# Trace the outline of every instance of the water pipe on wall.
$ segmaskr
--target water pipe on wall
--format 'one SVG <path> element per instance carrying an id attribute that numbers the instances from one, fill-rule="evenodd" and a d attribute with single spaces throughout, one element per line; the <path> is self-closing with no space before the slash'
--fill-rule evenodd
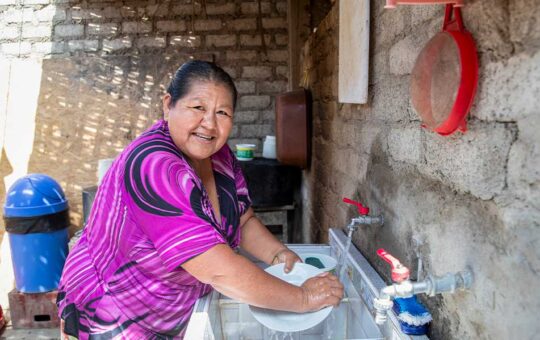
<path id="1" fill-rule="evenodd" d="M 357 206 L 359 216 L 352 218 L 351 221 L 347 227 L 348 238 L 351 239 L 353 233 L 357 230 L 359 225 L 375 225 L 373 224 L 381 225 L 384 223 L 384 219 L 382 215 L 374 216 L 369 216 L 369 207 L 362 205 L 362 203 L 354 201 L 348 198 L 343 198 L 343 202 Z"/>
<path id="2" fill-rule="evenodd" d="M 460 7 L 464 6 L 464 0 L 386 0 L 386 3 L 385 8 L 389 9 L 393 9 L 394 8 L 398 5 L 419 5 L 440 4 L 452 4 L 456 7 Z"/>

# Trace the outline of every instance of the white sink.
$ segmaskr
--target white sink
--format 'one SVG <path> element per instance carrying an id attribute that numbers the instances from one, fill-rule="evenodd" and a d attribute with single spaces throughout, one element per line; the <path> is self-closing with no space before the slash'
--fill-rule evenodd
<path id="1" fill-rule="evenodd" d="M 414 338 L 401 333 L 395 314 L 389 313 L 389 320 L 381 329 L 375 324 L 373 316 L 373 297 L 377 295 L 381 287 L 385 286 L 384 282 L 355 247 L 351 246 L 346 263 L 347 268 L 345 278 L 343 282 L 348 302 L 342 302 L 339 307 L 334 309 L 328 318 L 319 325 L 301 332 L 291 333 L 280 333 L 268 329 L 256 321 L 251 314 L 247 305 L 228 298 L 215 291 L 197 300 L 186 330 L 185 340 L 237 340 L 296 339 L 300 340 L 331 339 L 410 339 Z M 329 229 L 330 245 L 308 244 L 292 244 L 288 245 L 291 249 L 299 254 L 306 253 L 316 253 L 325 254 L 337 258 L 343 249 L 346 238 L 344 233 L 339 229 Z M 260 262 L 254 261 L 263 268 L 267 265 Z M 414 339 L 428 339 L 417 335 Z"/>

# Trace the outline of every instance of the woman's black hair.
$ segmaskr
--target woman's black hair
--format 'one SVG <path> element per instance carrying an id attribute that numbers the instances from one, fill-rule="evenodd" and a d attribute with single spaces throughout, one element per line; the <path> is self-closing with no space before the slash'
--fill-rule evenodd
<path id="1" fill-rule="evenodd" d="M 233 109 L 236 109 L 237 95 L 237 90 L 232 79 L 228 73 L 214 63 L 200 60 L 190 60 L 182 65 L 176 72 L 167 90 L 167 91 L 171 96 L 171 101 L 170 105 L 174 106 L 178 100 L 184 97 L 189 91 L 194 81 L 213 82 L 218 83 L 226 86 L 229 90 L 233 98 Z"/>

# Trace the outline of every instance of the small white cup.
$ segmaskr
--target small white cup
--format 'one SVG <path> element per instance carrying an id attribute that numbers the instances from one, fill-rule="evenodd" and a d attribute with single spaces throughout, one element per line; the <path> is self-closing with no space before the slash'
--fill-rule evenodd
<path id="1" fill-rule="evenodd" d="M 265 158 L 271 159 L 275 159 L 277 158 L 276 153 L 276 138 L 275 136 L 271 136 L 269 135 L 268 137 L 267 135 L 263 144 L 263 152 L 262 156 Z"/>

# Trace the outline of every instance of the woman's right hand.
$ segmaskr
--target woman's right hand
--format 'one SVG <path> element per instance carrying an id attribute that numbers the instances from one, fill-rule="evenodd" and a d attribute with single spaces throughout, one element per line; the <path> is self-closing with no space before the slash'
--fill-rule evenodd
<path id="1" fill-rule="evenodd" d="M 328 306 L 337 306 L 343 297 L 343 286 L 339 281 L 337 277 L 327 272 L 318 275 L 307 280 L 301 285 L 303 300 L 303 312 L 311 312 L 316 311 Z"/>

